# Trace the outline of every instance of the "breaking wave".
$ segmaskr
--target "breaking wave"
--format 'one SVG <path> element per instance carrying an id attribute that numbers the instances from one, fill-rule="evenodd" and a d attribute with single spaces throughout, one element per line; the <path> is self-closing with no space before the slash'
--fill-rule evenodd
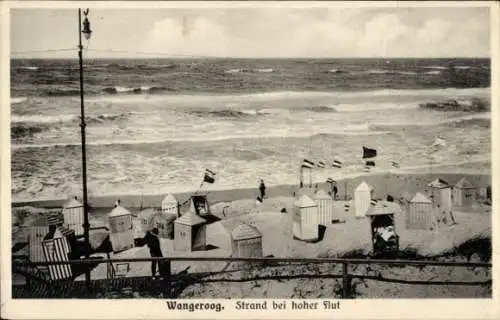
<path id="1" fill-rule="evenodd" d="M 484 113 L 486 114 L 480 114 L 470 115 L 459 117 L 438 121 L 422 123 L 408 122 L 381 123 L 374 123 L 369 126 L 369 129 L 378 131 L 383 130 L 393 130 L 398 128 L 405 129 L 412 127 L 416 128 L 424 126 L 437 126 L 466 127 L 470 127 L 474 125 L 483 127 L 484 128 L 490 128 L 491 124 L 490 114 Z"/>
<path id="2" fill-rule="evenodd" d="M 274 69 L 270 68 L 264 68 L 260 69 L 254 69 L 255 72 L 264 73 L 269 73 L 274 72 Z"/>
<path id="3" fill-rule="evenodd" d="M 373 70 L 369 70 L 364 73 L 373 74 L 394 74 L 395 72 L 390 70 L 378 69 L 371 69 Z"/>
<path id="4" fill-rule="evenodd" d="M 32 71 L 35 71 L 39 69 L 39 67 L 35 66 L 19 66 L 14 69 L 17 69 Z"/>
<path id="5" fill-rule="evenodd" d="M 315 106 L 309 107 L 293 108 L 290 110 L 295 111 L 308 111 L 318 113 L 337 113 L 338 111 L 337 109 L 331 106 L 325 105 L 321 106 Z"/>
<path id="6" fill-rule="evenodd" d="M 242 69 L 228 69 L 230 70 L 226 70 L 225 73 L 228 74 L 232 74 L 239 73 L 245 71 Z"/>
<path id="7" fill-rule="evenodd" d="M 426 69 L 431 69 L 446 70 L 447 68 L 448 67 L 441 66 L 425 66 L 421 68 Z"/>
<path id="8" fill-rule="evenodd" d="M 68 123 L 80 121 L 80 116 L 74 115 L 43 116 L 33 115 L 13 115 L 11 118 L 11 123 L 16 124 L 16 123 L 25 124 L 40 124 L 44 125 L 49 124 L 55 124 Z M 86 117 L 86 123 L 99 123 L 117 121 L 125 120 L 137 113 L 131 112 L 126 113 L 112 114 L 107 114 L 91 115 Z"/>
<path id="9" fill-rule="evenodd" d="M 70 122 L 80 117 L 73 115 L 59 115 L 55 116 L 27 115 L 11 115 L 11 123 L 30 123 L 49 124 L 66 122 Z"/>
<path id="10" fill-rule="evenodd" d="M 265 115 L 269 113 L 263 111 L 257 110 L 241 110 L 223 109 L 221 110 L 191 110 L 187 111 L 187 113 L 201 117 L 207 116 L 221 118 L 239 119 L 244 118 Z"/>
<path id="11" fill-rule="evenodd" d="M 89 146 L 101 146 L 146 145 L 172 143 L 189 143 L 212 142 L 232 140 L 271 139 L 294 139 L 298 138 L 309 139 L 313 137 L 346 136 L 357 136 L 361 135 L 366 136 L 390 134 L 386 131 L 365 131 L 370 127 L 366 124 L 348 125 L 345 130 L 339 129 L 338 131 L 330 132 L 299 132 L 291 135 L 287 132 L 282 134 L 278 133 L 264 133 L 260 135 L 250 135 L 246 134 L 236 135 L 221 135 L 210 137 L 202 137 L 198 136 L 190 138 L 185 138 L 138 140 L 111 140 L 91 141 L 86 144 Z M 72 148 L 82 146 L 79 142 L 69 143 L 56 143 L 34 144 L 20 144 L 12 145 L 12 149 L 16 150 L 33 148 L 37 149 L 48 148 Z"/>
<path id="12" fill-rule="evenodd" d="M 103 93 L 111 94 L 130 93 L 140 94 L 141 93 L 155 93 L 162 92 L 173 91 L 173 90 L 163 86 L 150 86 L 130 87 L 126 87 L 116 86 L 114 87 L 107 87 L 103 89 L 102 90 Z"/>
<path id="13" fill-rule="evenodd" d="M 338 69 L 331 69 L 327 71 L 328 73 L 341 74 L 347 73 L 349 72 L 344 70 Z"/>
<path id="14" fill-rule="evenodd" d="M 21 123 L 18 123 L 11 125 L 11 138 L 13 139 L 17 139 L 29 137 L 32 137 L 37 134 L 49 129 L 50 128 L 46 125 L 37 124 Z"/>
<path id="15" fill-rule="evenodd" d="M 13 104 L 17 104 L 21 103 L 25 101 L 27 101 L 28 98 L 24 97 L 13 97 L 10 99 L 10 103 Z"/>

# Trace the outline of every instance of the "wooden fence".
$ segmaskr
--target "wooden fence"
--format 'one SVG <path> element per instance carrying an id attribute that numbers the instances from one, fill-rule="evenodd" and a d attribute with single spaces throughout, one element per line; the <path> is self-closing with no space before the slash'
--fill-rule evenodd
<path id="1" fill-rule="evenodd" d="M 491 279 L 484 281 L 429 281 L 397 279 L 390 279 L 377 276 L 357 275 L 349 273 L 349 265 L 386 265 L 391 267 L 418 266 L 422 267 L 429 266 L 476 268 L 492 268 L 492 263 L 448 262 L 442 261 L 403 260 L 367 259 L 321 258 L 278 258 L 272 257 L 256 258 L 216 257 L 164 257 L 160 258 L 141 258 L 76 260 L 53 262 L 12 261 L 13 273 L 22 274 L 27 280 L 27 284 L 22 286 L 12 286 L 23 298 L 40 297 L 35 291 L 49 292 L 52 287 L 52 297 L 74 297 L 71 292 L 82 292 L 82 297 L 92 296 L 92 292 L 99 292 L 101 286 L 111 284 L 121 286 L 131 286 L 140 282 L 140 287 L 155 287 L 169 290 L 173 282 L 179 280 L 180 275 L 171 273 L 171 263 L 175 261 L 216 262 L 237 262 L 260 263 L 267 265 L 283 265 L 283 263 L 296 264 L 316 264 L 327 263 L 342 266 L 342 273 L 334 275 L 312 274 L 277 275 L 266 277 L 257 276 L 236 280 L 220 279 L 216 282 L 233 281 L 243 281 L 290 279 L 306 278 L 310 279 L 327 278 L 335 278 L 342 279 L 342 289 L 341 296 L 345 299 L 353 298 L 352 285 L 353 278 L 360 278 L 386 282 L 421 285 L 465 285 L 480 286 L 491 285 Z M 150 277 L 134 277 L 114 279 L 92 280 L 88 282 L 80 281 L 58 282 L 36 276 L 40 267 L 65 264 L 76 265 L 95 265 L 103 263 L 112 264 L 147 262 L 157 261 L 163 265 L 167 273 L 160 279 L 154 279 Z M 217 274 L 221 272 L 205 272 L 198 275 L 205 276 L 211 274 Z M 37 283 L 46 287 L 43 291 L 32 282 Z M 191 283 L 197 283 L 196 279 Z"/>

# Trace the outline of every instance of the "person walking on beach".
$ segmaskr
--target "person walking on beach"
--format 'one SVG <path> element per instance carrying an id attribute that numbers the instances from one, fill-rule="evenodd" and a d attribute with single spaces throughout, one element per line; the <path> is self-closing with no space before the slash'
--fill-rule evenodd
<path id="1" fill-rule="evenodd" d="M 152 230 L 147 232 L 144 239 L 146 244 L 148 247 L 152 258 L 161 257 L 163 257 L 158 236 L 159 233 L 158 228 L 153 228 Z M 157 267 L 159 265 L 158 261 L 152 261 L 151 267 L 151 271 L 153 278 L 155 280 Z"/>
<path id="2" fill-rule="evenodd" d="M 260 198 L 262 202 L 263 202 L 265 195 L 266 185 L 265 187 L 264 180 L 261 179 L 259 188 L 260 192 Z"/>

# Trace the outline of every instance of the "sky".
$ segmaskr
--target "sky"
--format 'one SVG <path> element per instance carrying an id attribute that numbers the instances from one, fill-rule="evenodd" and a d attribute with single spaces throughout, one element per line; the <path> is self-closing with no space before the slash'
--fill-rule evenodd
<path id="1" fill-rule="evenodd" d="M 96 58 L 165 57 L 173 56 L 277 58 L 286 57 L 310 58 L 407 57 L 423 58 L 468 57 L 490 57 L 490 13 L 487 7 L 395 8 L 263 8 L 236 8 L 187 8 L 91 9 L 89 15 L 93 32 L 90 41 L 83 41 L 87 57 Z M 25 52 L 77 48 L 78 14 L 76 9 L 41 9 L 13 8 L 11 12 L 11 57 L 54 58 L 75 58 L 75 51 L 20 53 Z"/>

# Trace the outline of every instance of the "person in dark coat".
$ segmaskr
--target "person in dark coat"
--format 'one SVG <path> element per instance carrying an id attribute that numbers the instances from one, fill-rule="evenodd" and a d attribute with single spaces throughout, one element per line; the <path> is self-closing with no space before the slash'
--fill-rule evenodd
<path id="1" fill-rule="evenodd" d="M 158 236 L 159 233 L 158 228 L 153 228 L 152 230 L 147 232 L 144 238 L 144 242 L 148 247 L 152 258 L 159 257 L 163 257 Z M 152 261 L 151 268 L 151 270 L 153 278 L 156 276 L 156 272 L 158 264 L 158 261 Z"/>
<path id="2" fill-rule="evenodd" d="M 333 193 L 333 199 L 336 200 L 337 200 L 338 190 L 336 183 L 334 184 L 333 185 L 333 189 L 332 187 L 333 191 L 332 189 Z"/>
<path id="3" fill-rule="evenodd" d="M 260 192 L 260 196 L 261 202 L 262 202 L 265 196 L 265 193 L 266 187 L 263 180 L 262 181 L 261 179 L 259 188 Z"/>

